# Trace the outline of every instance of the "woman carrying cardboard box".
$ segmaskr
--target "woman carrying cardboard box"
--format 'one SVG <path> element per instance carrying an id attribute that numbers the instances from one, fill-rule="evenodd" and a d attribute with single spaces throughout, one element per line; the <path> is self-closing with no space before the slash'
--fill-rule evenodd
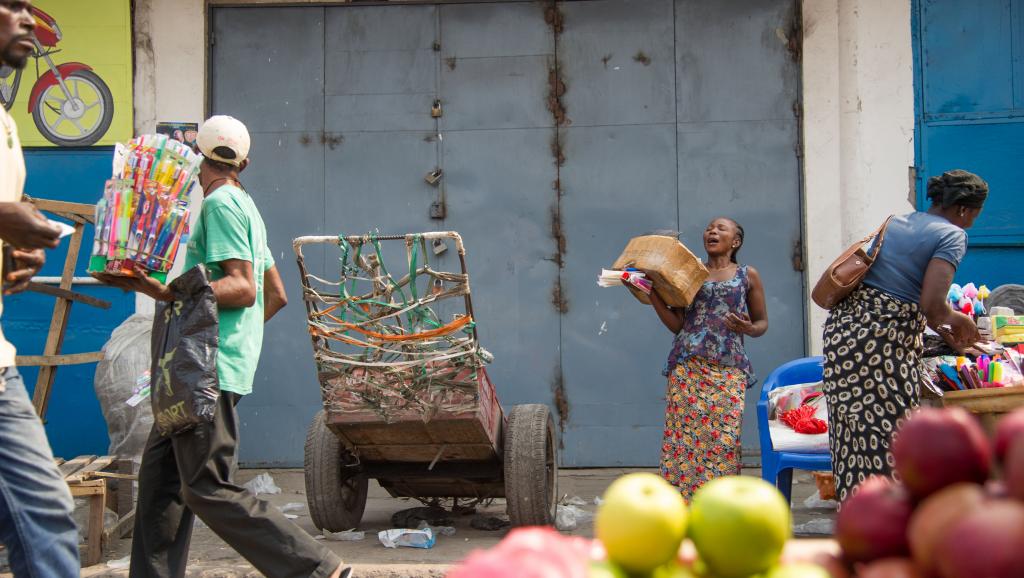
<path id="1" fill-rule="evenodd" d="M 689 307 L 669 308 L 655 290 L 650 294 L 651 302 L 660 319 L 676 337 L 664 373 L 668 378 L 666 421 L 662 448 L 661 473 L 689 500 L 695 491 L 705 483 L 719 476 L 739 474 L 741 464 L 741 428 L 745 390 L 756 381 L 744 347 L 744 336 L 759 337 L 767 331 L 768 325 L 764 289 L 758 272 L 753 267 L 738 264 L 736 256 L 744 241 L 743 228 L 732 219 L 721 217 L 710 222 L 702 235 L 707 257 L 705 264 L 710 274 Z"/>

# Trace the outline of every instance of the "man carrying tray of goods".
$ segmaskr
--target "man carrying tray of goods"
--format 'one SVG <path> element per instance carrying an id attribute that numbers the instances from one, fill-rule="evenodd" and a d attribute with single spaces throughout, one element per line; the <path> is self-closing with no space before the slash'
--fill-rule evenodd
<path id="1" fill-rule="evenodd" d="M 77 527 L 72 517 L 73 499 L 57 467 L 41 421 L 37 415 L 15 365 L 15 348 L 0 334 L 0 540 L 6 548 L 10 565 L 15 577 L 77 578 L 80 573 Z M 4 296 L 23 290 L 45 262 L 44 248 L 54 249 L 59 243 L 60 231 L 30 204 L 22 202 L 25 166 L 14 120 L 0 106 L 0 244 L 5 258 L 1 270 Z M 33 48 L 32 34 L 35 24 L 28 1 L 0 0 L 0 67 L 22 68 Z"/>
<path id="2" fill-rule="evenodd" d="M 235 406 L 242 396 L 250 393 L 262 345 L 263 324 L 286 304 L 284 287 L 269 250 L 264 222 L 252 198 L 246 193 L 237 176 L 249 165 L 250 136 L 244 124 L 228 116 L 214 116 L 203 123 L 196 141 L 204 157 L 198 178 L 205 196 L 201 212 L 187 247 L 185 270 L 201 264 L 207 267 L 218 306 L 219 326 L 218 376 L 221 392 L 214 420 L 181 434 L 164 438 L 154 428 L 144 452 L 139 477 L 139 499 L 133 541 L 130 578 L 183 578 L 195 514 L 262 573 L 271 578 L 350 578 L 352 569 L 344 567 L 341 560 L 277 510 L 232 482 L 239 431 Z M 172 290 L 140 269 L 135 277 L 97 274 L 102 281 L 164 301 L 174 301 Z"/>

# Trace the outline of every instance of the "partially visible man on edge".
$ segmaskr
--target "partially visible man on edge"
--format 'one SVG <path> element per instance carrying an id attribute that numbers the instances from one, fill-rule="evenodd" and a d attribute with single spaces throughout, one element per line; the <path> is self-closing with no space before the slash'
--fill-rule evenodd
<path id="1" fill-rule="evenodd" d="M 185 574 L 194 515 L 198 516 L 218 535 L 269 578 L 350 578 L 352 569 L 344 567 L 340 559 L 273 508 L 233 482 L 239 431 L 235 406 L 242 396 L 251 392 L 261 348 L 265 322 L 287 304 L 284 287 L 267 244 L 266 227 L 256 206 L 237 178 L 247 166 L 251 139 L 245 125 L 229 116 L 213 116 L 202 125 L 196 141 L 204 157 L 198 178 L 206 197 L 186 251 L 185 270 L 201 264 L 207 267 L 219 311 L 219 345 L 217 368 L 221 393 L 214 421 L 173 437 L 161 437 L 154 427 L 141 460 L 139 497 L 130 568 L 130 578 L 182 578 Z M 157 300 L 174 301 L 170 288 L 140 272 L 138 278 L 99 276 L 106 283 L 146 294 Z"/>
<path id="2" fill-rule="evenodd" d="M 36 413 L 15 365 L 15 349 L 0 332 L 0 538 L 7 550 L 13 574 L 17 577 L 78 578 L 80 571 L 77 528 L 72 516 L 74 501 L 56 465 L 41 421 Z M 3 296 L 21 291 L 46 260 L 43 248 L 55 248 L 59 241 L 59 231 L 30 204 L 21 202 L 25 177 L 24 160 L 14 120 L 0 106 L 0 247 L 4 256 L 0 271 L 3 281 Z M 32 35 L 35 26 L 28 1 L 0 0 L 0 67 L 22 68 L 33 48 Z"/>

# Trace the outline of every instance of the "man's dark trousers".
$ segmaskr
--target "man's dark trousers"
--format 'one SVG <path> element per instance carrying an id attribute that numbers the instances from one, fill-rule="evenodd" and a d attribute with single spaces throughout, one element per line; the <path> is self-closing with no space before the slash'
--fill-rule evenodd
<path id="1" fill-rule="evenodd" d="M 170 437 L 162 437 L 154 427 L 143 455 L 139 477 L 139 494 L 132 549 L 130 578 L 184 578 L 195 514 L 220 537 L 268 578 L 328 578 L 341 563 L 340 559 L 287 519 L 275 508 L 232 482 L 237 463 L 238 424 L 235 405 L 241 396 L 222 391 L 213 423 L 203 424 L 188 432 Z"/>

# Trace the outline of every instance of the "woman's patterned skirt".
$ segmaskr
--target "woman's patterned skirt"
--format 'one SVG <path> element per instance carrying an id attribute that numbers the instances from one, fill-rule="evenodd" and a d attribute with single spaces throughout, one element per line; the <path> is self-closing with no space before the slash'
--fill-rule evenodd
<path id="1" fill-rule="evenodd" d="M 701 357 L 691 357 L 675 367 L 668 380 L 666 420 L 662 449 L 661 470 L 663 477 L 678 488 L 688 502 L 703 484 L 717 477 L 739 474 L 741 465 L 741 428 L 747 377 L 742 370 L 722 366 Z"/>
<path id="2" fill-rule="evenodd" d="M 921 369 L 922 336 L 927 322 L 917 304 L 901 301 L 884 292 L 862 285 L 830 312 L 824 334 L 824 390 L 827 397 L 829 421 L 829 444 L 838 497 L 841 501 L 861 482 L 872 474 L 891 475 L 892 458 L 889 448 L 892 435 L 909 411 L 918 406 L 921 383 L 925 376 Z"/>

